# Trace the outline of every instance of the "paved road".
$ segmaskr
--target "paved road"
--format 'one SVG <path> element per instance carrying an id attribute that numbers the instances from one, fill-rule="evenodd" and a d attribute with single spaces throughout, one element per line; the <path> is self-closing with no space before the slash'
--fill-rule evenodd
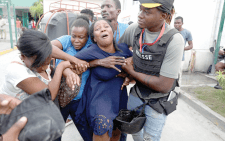
<path id="1" fill-rule="evenodd" d="M 181 99 L 179 99 L 179 103 L 176 111 L 175 112 L 168 116 L 165 127 L 164 128 L 162 136 L 161 141 L 225 141 L 225 133 L 220 130 L 220 129 L 207 119 L 200 114 Z M 14 56 L 19 55 L 19 53 L 17 50 L 4 55 L 0 56 L 0 86 L 4 80 L 5 71 L 8 64 L 12 61 Z M 69 124 L 71 125 L 67 126 L 65 131 L 63 135 L 63 141 L 82 141 L 82 140 L 74 125 L 75 124 Z M 133 141 L 131 136 L 129 134 L 128 139 L 128 141 Z"/>

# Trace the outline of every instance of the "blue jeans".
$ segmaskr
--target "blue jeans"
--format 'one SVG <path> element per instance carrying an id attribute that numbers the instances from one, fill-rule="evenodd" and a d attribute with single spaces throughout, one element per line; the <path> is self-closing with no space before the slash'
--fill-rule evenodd
<path id="1" fill-rule="evenodd" d="M 64 119 L 64 121 L 66 121 L 69 115 L 70 115 L 74 123 L 76 123 L 75 120 L 75 113 L 76 111 L 80 100 L 72 100 L 68 105 L 63 108 L 61 106 L 60 109 L 61 113 Z M 90 127 L 88 126 L 83 126 L 79 124 L 75 124 L 75 125 L 83 139 L 85 140 L 83 141 L 92 141 L 93 133 L 90 129 Z M 61 138 L 60 138 L 55 141 L 61 141 Z"/>
<path id="2" fill-rule="evenodd" d="M 146 105 L 145 109 L 146 119 L 147 117 L 146 122 L 142 130 L 139 132 L 135 134 L 132 134 L 134 141 L 160 141 L 162 130 L 165 124 L 166 118 L 167 117 L 165 114 L 161 114 L 159 113 L 153 109 L 148 105 Z M 134 96 L 130 94 L 128 99 L 128 103 L 127 108 L 130 110 L 134 109 L 138 106 L 142 105 L 143 103 L 139 98 Z"/>
<path id="3" fill-rule="evenodd" d="M 127 139 L 127 134 L 123 133 L 121 133 L 120 141 L 126 141 Z"/>

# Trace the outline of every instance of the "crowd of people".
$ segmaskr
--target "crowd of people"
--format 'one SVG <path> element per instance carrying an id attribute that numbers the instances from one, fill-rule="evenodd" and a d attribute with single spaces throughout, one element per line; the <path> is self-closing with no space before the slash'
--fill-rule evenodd
<path id="1" fill-rule="evenodd" d="M 84 9 L 71 26 L 71 34 L 61 36 L 54 40 L 50 41 L 44 33 L 34 30 L 26 29 L 20 37 L 17 46 L 20 54 L 8 67 L 5 81 L 0 88 L 0 114 L 9 114 L 18 105 L 34 93 L 38 92 L 46 88 L 50 90 L 52 99 L 59 108 L 65 123 L 69 116 L 70 116 L 82 137 L 86 141 L 126 141 L 127 135 L 119 130 L 115 120 L 121 109 L 125 109 L 132 110 L 145 103 L 145 109 L 146 121 L 141 131 L 131 135 L 135 141 L 150 140 L 159 141 L 166 120 L 171 110 L 171 105 L 169 104 L 163 106 L 159 103 L 165 103 L 173 90 L 178 86 L 177 82 L 185 50 L 189 50 L 193 48 L 191 33 L 187 30 L 182 28 L 183 21 L 183 17 L 177 17 L 174 24 L 175 28 L 170 25 L 171 20 L 174 13 L 173 0 L 139 0 L 140 4 L 140 12 L 138 16 L 138 23 L 132 23 L 126 24 L 118 22 L 118 17 L 121 11 L 121 5 L 119 0 L 103 0 L 101 7 L 101 12 L 102 18 L 94 21 L 94 13 L 89 9 Z M 58 93 L 62 77 L 64 77 L 68 86 L 73 90 L 75 85 L 79 86 L 79 93 L 64 107 L 60 107 L 58 103 Z M 19 133 L 29 119 L 22 117 L 19 121 L 0 137 L 4 141 L 17 140 Z M 131 81 L 136 83 L 128 93 L 126 87 Z M 52 58 L 56 59 L 55 68 L 51 69 L 50 64 Z M 187 40 L 189 46 L 185 46 Z M 57 141 L 62 139 L 58 137 Z"/>
<path id="2" fill-rule="evenodd" d="M 7 25 L 7 19 L 3 18 L 0 14 L 0 29 L 1 39 L 6 39 L 7 35 L 6 28 L 7 28 L 6 23 Z M 20 37 L 23 32 L 26 28 L 25 26 L 24 28 L 22 21 L 18 18 L 17 17 L 15 22 L 16 24 L 16 28 L 17 36 Z M 35 30 L 36 28 L 36 21 L 35 23 L 34 19 L 33 19 L 29 22 L 28 29 L 32 29 Z"/>

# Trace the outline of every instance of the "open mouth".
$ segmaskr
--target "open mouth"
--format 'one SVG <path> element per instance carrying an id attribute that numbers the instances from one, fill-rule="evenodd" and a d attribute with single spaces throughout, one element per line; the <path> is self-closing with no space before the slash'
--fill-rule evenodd
<path id="1" fill-rule="evenodd" d="M 101 37 L 105 39 L 106 38 L 108 37 L 108 34 L 103 34 Z"/>

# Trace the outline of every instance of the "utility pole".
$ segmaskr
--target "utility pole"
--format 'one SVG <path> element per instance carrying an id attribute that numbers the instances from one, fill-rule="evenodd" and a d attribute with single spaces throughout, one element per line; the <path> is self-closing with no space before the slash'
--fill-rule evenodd
<path id="1" fill-rule="evenodd" d="M 218 35 L 216 46 L 214 58 L 214 65 L 217 63 L 218 53 L 220 49 L 220 45 L 223 29 L 225 17 L 225 0 L 224 2 L 223 9 L 221 18 L 219 30 Z"/>
<path id="2" fill-rule="evenodd" d="M 6 5 L 7 9 L 8 19 L 9 26 L 10 38 L 11 47 L 13 50 L 13 39 L 12 34 L 11 19 L 11 11 L 10 13 L 11 0 L 0 0 L 0 5 Z M 16 31 L 16 28 L 15 29 Z"/>
<path id="3" fill-rule="evenodd" d="M 214 17 L 213 27 L 212 32 L 210 44 L 212 48 L 213 46 L 214 50 L 212 53 L 213 53 L 213 58 L 211 71 L 210 75 L 215 75 L 215 69 L 214 58 L 216 53 L 215 52 L 217 41 L 217 36 L 218 38 L 217 34 L 218 35 L 217 31 L 219 26 L 219 19 L 221 18 L 220 15 L 222 6 L 221 5 L 223 4 L 223 0 L 218 0 L 220 1 L 217 1 L 216 9 Z"/>

